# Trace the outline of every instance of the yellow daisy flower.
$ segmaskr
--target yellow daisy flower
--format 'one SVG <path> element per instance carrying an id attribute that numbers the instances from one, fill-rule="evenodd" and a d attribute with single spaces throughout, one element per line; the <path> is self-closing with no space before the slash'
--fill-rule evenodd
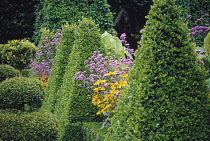
<path id="1" fill-rule="evenodd" d="M 128 82 L 126 81 L 119 81 L 119 84 L 122 86 L 128 86 Z"/>
<path id="2" fill-rule="evenodd" d="M 95 92 L 97 93 L 102 90 L 106 90 L 105 89 L 104 87 L 97 87 L 99 88 L 94 88 Z"/>
<path id="3" fill-rule="evenodd" d="M 94 85 L 98 85 L 102 83 L 104 83 L 108 80 L 98 80 L 98 81 L 94 83 Z"/>
<path id="4" fill-rule="evenodd" d="M 97 105 L 101 103 L 102 101 L 99 99 L 92 99 L 92 103 L 95 105 Z"/>
<path id="5" fill-rule="evenodd" d="M 115 72 L 110 72 L 106 74 L 104 74 L 108 76 L 116 74 L 116 70 Z"/>
<path id="6" fill-rule="evenodd" d="M 117 94 L 119 91 L 120 90 L 110 90 L 109 93 Z"/>
<path id="7" fill-rule="evenodd" d="M 121 77 L 128 77 L 128 74 L 121 74 L 123 75 L 118 75 Z"/>
<path id="8" fill-rule="evenodd" d="M 102 113 L 106 111 L 103 109 L 99 110 L 96 114 L 97 115 Z"/>
<path id="9" fill-rule="evenodd" d="M 121 88 L 121 85 L 117 83 L 114 83 L 111 87 L 111 89 L 115 90 L 116 89 Z"/>

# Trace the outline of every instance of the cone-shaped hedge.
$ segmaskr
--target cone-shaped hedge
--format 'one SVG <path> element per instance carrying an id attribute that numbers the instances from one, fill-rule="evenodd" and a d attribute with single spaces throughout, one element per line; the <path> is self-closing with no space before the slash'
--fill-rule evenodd
<path id="1" fill-rule="evenodd" d="M 62 85 L 61 86 L 59 91 L 58 89 L 58 98 L 55 107 L 55 113 L 60 121 L 61 123 L 61 127 L 60 132 L 61 130 L 61 140 L 67 140 L 69 139 L 64 139 L 62 138 L 63 136 L 67 136 L 65 133 L 68 128 L 68 123 L 71 122 L 85 121 L 89 121 L 96 117 L 95 113 L 97 110 L 95 106 L 91 104 L 91 96 L 87 96 L 92 94 L 91 91 L 85 90 L 86 89 L 79 86 L 79 82 L 74 80 L 76 76 L 75 74 L 80 71 L 84 71 L 88 70 L 85 67 L 84 61 L 91 57 L 93 53 L 93 51 L 100 50 L 101 46 L 100 37 L 100 35 L 98 27 L 91 19 L 83 18 L 83 20 L 79 22 L 78 28 L 76 29 L 75 36 L 75 40 L 73 48 L 71 53 L 70 53 L 68 65 L 66 67 Z M 70 135 L 68 136 L 73 136 L 74 135 Z"/>
<path id="2" fill-rule="evenodd" d="M 71 24 L 73 25 L 65 25 L 62 30 L 61 35 L 60 44 L 57 49 L 55 59 L 53 63 L 52 70 L 51 74 L 47 91 L 47 95 L 44 101 L 43 106 L 44 108 L 52 111 L 53 113 L 55 106 L 56 100 L 58 96 L 57 97 L 57 92 L 60 87 L 62 83 L 62 79 L 65 72 L 66 65 L 68 64 L 68 58 L 70 53 L 71 53 L 75 38 L 74 36 L 74 32 L 76 27 L 76 25 Z"/>
<path id="3" fill-rule="evenodd" d="M 195 52 L 192 45 L 188 42 L 189 38 L 188 30 L 186 26 L 180 18 L 180 9 L 176 7 L 173 0 L 154 0 L 154 5 L 152 6 L 148 16 L 148 20 L 144 29 L 143 37 L 140 43 L 142 45 L 135 54 L 136 58 L 129 77 L 129 86 L 121 96 L 120 95 L 118 106 L 115 111 L 114 116 L 111 121 L 111 126 L 105 140 L 110 141 L 120 140 L 121 141 L 135 141 L 139 140 L 146 141 L 177 141 L 200 140 L 207 141 L 210 137 L 209 131 L 210 127 L 209 112 L 209 104 L 207 98 L 207 87 L 204 79 L 204 75 L 196 62 Z"/>

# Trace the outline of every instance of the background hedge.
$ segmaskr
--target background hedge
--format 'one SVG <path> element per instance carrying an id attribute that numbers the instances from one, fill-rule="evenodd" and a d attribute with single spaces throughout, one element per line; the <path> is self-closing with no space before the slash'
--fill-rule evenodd
<path id="1" fill-rule="evenodd" d="M 60 1 L 54 0 L 40 0 L 40 4 L 38 6 L 37 4 L 37 9 L 35 13 L 36 15 L 35 30 L 33 38 L 36 43 L 39 41 L 40 35 L 40 29 L 42 28 L 46 28 L 52 30 L 59 28 L 67 22 L 70 24 L 73 23 L 78 23 L 78 20 L 81 20 L 81 16 L 89 18 L 92 17 L 99 26 L 99 27 L 102 31 L 111 29 L 113 24 L 113 18 L 109 8 L 110 8 L 106 0 L 70 0 L 72 1 L 66 0 L 58 0 Z"/>

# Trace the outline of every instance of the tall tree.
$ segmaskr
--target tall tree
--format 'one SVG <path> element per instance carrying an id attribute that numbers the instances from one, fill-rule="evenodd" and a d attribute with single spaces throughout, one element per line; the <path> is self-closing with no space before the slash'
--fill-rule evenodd
<path id="1" fill-rule="evenodd" d="M 209 116 L 210 108 L 209 102 L 207 96 L 207 87 L 202 69 L 198 65 L 196 62 L 196 56 L 193 45 L 189 41 L 189 31 L 186 25 L 180 17 L 181 15 L 181 11 L 175 4 L 175 0 L 154 0 L 154 5 L 152 6 L 148 16 L 148 20 L 144 29 L 143 36 L 140 42 L 141 46 L 135 54 L 136 58 L 130 73 L 129 80 L 129 86 L 119 98 L 119 102 L 115 111 L 113 119 L 111 119 L 111 125 L 105 141 L 116 140 L 130 140 L 135 141 L 139 140 L 148 141 L 162 141 L 181 140 L 185 141 L 190 140 L 208 140 L 210 136 L 209 132 L 210 126 Z"/>

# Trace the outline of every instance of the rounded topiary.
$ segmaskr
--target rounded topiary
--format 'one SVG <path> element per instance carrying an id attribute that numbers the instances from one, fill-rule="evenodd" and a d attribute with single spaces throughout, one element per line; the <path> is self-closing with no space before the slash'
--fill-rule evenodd
<path id="1" fill-rule="evenodd" d="M 17 76 L 18 74 L 18 70 L 17 70 L 11 66 L 9 65 L 5 65 L 7 64 L 3 65 L 0 65 L 0 82 L 1 82 L 7 78 L 11 78 Z"/>
<path id="2" fill-rule="evenodd" d="M 32 107 L 30 108 L 37 108 L 41 107 L 42 102 L 44 98 L 45 92 L 43 84 L 38 80 L 34 78 L 25 78 L 21 79 L 15 78 L 10 78 L 0 83 L 0 108 L 2 109 L 9 108 L 13 108 L 21 110 L 24 110 L 24 105 L 26 104 L 30 106 Z"/>
<path id="3" fill-rule="evenodd" d="M 43 141 L 41 140 L 48 141 L 56 141 L 56 140 L 58 136 L 58 122 L 52 113 L 46 112 L 47 111 L 42 111 L 30 113 L 13 113 L 6 110 L 0 110 L 0 140 L 11 141 L 24 141 L 22 140 L 31 141 Z"/>
<path id="4" fill-rule="evenodd" d="M 202 69 L 198 65 L 193 45 L 189 41 L 189 30 L 180 17 L 181 13 L 179 8 L 174 5 L 174 0 L 154 0 L 154 4 L 151 8 L 146 25 L 143 31 L 143 35 L 140 42 L 141 46 L 135 54 L 135 59 L 129 77 L 129 86 L 122 95 L 120 95 L 118 104 L 115 110 L 114 116 L 111 120 L 111 125 L 107 134 L 105 141 L 113 141 L 117 140 L 122 141 L 183 141 L 207 141 L 210 137 L 209 131 L 210 127 L 210 114 L 209 116 L 210 107 L 207 96 L 207 87 Z"/>

